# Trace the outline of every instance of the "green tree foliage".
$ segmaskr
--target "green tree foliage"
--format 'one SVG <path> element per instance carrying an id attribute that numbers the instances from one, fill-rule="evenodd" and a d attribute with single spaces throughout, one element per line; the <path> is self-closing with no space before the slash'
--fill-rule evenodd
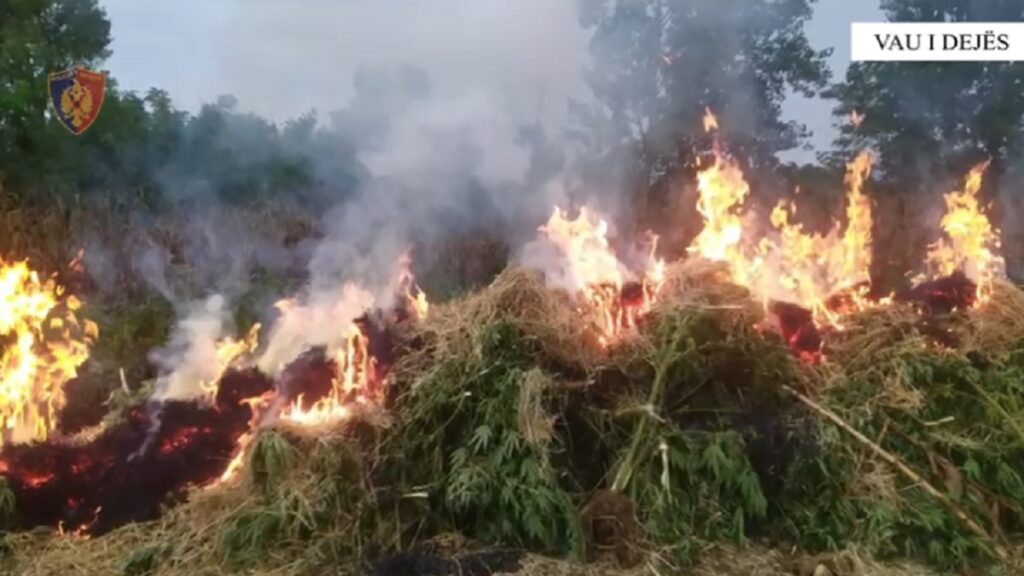
<path id="1" fill-rule="evenodd" d="M 52 143 L 53 135 L 48 128 L 46 83 L 48 73 L 77 64 L 94 65 L 107 56 L 110 39 L 110 24 L 96 0 L 6 0 L 0 3 L 0 173 L 6 174 L 7 179 L 22 184 L 27 176 L 38 164 L 41 155 Z"/>
<path id="2" fill-rule="evenodd" d="M 720 116 L 722 130 L 731 148 L 750 168 L 776 165 L 775 153 L 795 147 L 805 133 L 803 125 L 782 119 L 780 106 L 789 90 L 809 95 L 824 87 L 829 76 L 823 58 L 828 54 L 811 49 L 802 27 L 811 14 L 811 0 L 718 0 L 630 0 L 610 3 L 599 0 L 586 1 L 581 19 L 593 32 L 590 47 L 593 65 L 585 77 L 594 97 L 593 102 L 575 104 L 574 113 L 595 180 L 633 183 L 640 198 L 660 202 L 656 191 L 663 191 L 668 181 L 691 172 L 695 150 L 708 149 L 701 118 L 708 107 Z M 609 166 L 624 170 L 609 174 Z"/>
<path id="3" fill-rule="evenodd" d="M 83 136 L 71 136 L 48 112 L 47 74 L 79 64 L 98 70 L 109 53 L 110 22 L 95 0 L 17 0 L 0 2 L 0 186 L 23 199 L 45 200 L 106 192 L 135 207 L 157 208 L 171 201 L 198 197 L 238 203 L 282 195 L 297 196 L 300 202 L 334 201 L 352 191 L 366 172 L 356 158 L 351 134 L 341 126 L 320 127 L 312 114 L 288 122 L 280 127 L 262 118 L 239 111 L 233 97 L 223 97 L 192 115 L 174 108 L 168 93 L 154 88 L 144 95 L 121 90 L 111 77 L 102 111 L 95 124 Z"/>
<path id="4" fill-rule="evenodd" d="M 857 150 L 868 147 L 878 151 L 880 171 L 893 183 L 930 185 L 937 179 L 960 178 L 970 165 L 986 158 L 993 159 L 990 174 L 997 176 L 1006 171 L 1006 161 L 1020 153 L 1022 121 L 1024 117 L 1024 68 L 1015 63 L 918 63 L 872 62 L 852 64 L 844 80 L 830 92 L 839 102 L 834 114 L 845 117 L 855 110 L 866 116 L 859 128 L 846 125 L 835 145 L 842 158 Z M 1024 20 L 1024 6 L 1011 0 L 884 0 L 882 7 L 890 21 L 981 22 Z"/>

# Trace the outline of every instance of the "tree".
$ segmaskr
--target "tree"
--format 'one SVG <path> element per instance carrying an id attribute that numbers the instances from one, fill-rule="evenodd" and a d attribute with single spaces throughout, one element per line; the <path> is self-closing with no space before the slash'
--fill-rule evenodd
<path id="1" fill-rule="evenodd" d="M 642 212 L 656 212 L 665 204 L 668 184 L 675 179 L 692 176 L 695 153 L 709 148 L 701 120 L 706 107 L 717 113 L 729 149 L 752 170 L 776 166 L 775 153 L 795 147 L 806 132 L 798 122 L 782 120 L 780 106 L 789 89 L 810 96 L 827 84 L 828 72 L 823 60 L 828 51 L 814 51 L 808 42 L 802 27 L 811 14 L 811 0 L 622 0 L 610 3 L 603 0 L 584 0 L 583 24 L 594 31 L 590 46 L 593 64 L 586 77 L 594 101 L 574 104 L 575 132 L 582 142 L 591 180 L 633 189 L 632 204 L 640 204 Z"/>
<path id="2" fill-rule="evenodd" d="M 1024 182 L 1021 159 L 1024 129 L 1024 66 L 1018 63 L 982 62 L 872 62 L 851 64 L 844 81 L 831 88 L 828 95 L 839 100 L 833 113 L 844 118 L 855 112 L 864 116 L 858 127 L 846 122 L 832 152 L 822 159 L 837 164 L 858 149 L 873 149 L 878 156 L 876 173 L 880 174 L 876 259 L 906 270 L 918 270 L 928 244 L 935 241 L 938 230 L 927 217 L 932 206 L 942 206 L 940 194 L 958 187 L 971 165 L 990 159 L 982 191 L 996 221 L 1002 224 L 1004 245 L 1011 274 L 1020 274 L 1024 243 L 1019 224 L 1012 221 L 1021 210 L 1019 189 Z M 883 0 L 882 7 L 890 21 L 967 22 L 1024 21 L 1024 5 L 1014 0 Z"/>
<path id="3" fill-rule="evenodd" d="M 853 63 L 844 80 L 829 91 L 839 102 L 834 114 L 845 118 L 855 111 L 865 116 L 858 128 L 849 123 L 843 127 L 835 146 L 843 157 L 857 149 L 871 148 L 878 152 L 880 171 L 890 183 L 929 188 L 952 177 L 959 178 L 973 164 L 986 158 L 992 160 L 990 175 L 997 177 L 1004 173 L 1007 159 L 1019 152 L 1024 114 L 1024 67 L 1017 63 L 980 62 L 914 63 L 888 62 Z M 890 21 L 981 22 L 1024 20 L 1024 5 L 1015 0 L 884 0 L 882 7 Z"/>
<path id="4" fill-rule="evenodd" d="M 110 24 L 96 0 L 2 0 L 0 4 L 0 171 L 8 182 L 18 186 L 26 184 L 24 175 L 39 172 L 47 144 L 47 74 L 77 64 L 93 66 L 107 56 L 110 39 Z"/>

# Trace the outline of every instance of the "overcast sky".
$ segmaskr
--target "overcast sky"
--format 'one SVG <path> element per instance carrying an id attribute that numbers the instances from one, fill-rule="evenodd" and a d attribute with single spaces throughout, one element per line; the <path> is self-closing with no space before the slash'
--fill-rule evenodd
<path id="1" fill-rule="evenodd" d="M 405 0 L 177 0 L 101 0 L 112 23 L 113 55 L 105 65 L 122 88 L 143 91 L 154 85 L 168 91 L 177 105 L 191 111 L 223 94 L 235 94 L 242 108 L 279 121 L 315 109 L 325 112 L 343 107 L 352 94 L 352 73 L 361 66 L 412 64 L 427 70 L 439 95 L 457 98 L 478 92 L 503 101 L 515 117 L 556 122 L 563 116 L 565 98 L 581 88 L 580 71 L 586 55 L 586 35 L 580 30 L 570 0 L 432 0 L 424 3 Z M 834 47 L 830 65 L 838 78 L 849 64 L 849 22 L 883 20 L 876 0 L 819 0 L 807 33 L 816 48 Z M 807 123 L 816 133 L 811 142 L 815 147 L 826 147 L 834 135 L 828 102 L 790 99 L 784 113 Z M 810 160 L 813 153 L 802 152 L 788 156 Z"/>

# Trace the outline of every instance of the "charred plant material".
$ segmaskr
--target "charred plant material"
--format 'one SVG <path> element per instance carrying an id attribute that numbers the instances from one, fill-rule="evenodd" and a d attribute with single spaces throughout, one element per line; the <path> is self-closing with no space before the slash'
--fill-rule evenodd
<path id="1" fill-rule="evenodd" d="M 223 378 L 214 405 L 175 401 L 130 407 L 123 420 L 85 445 L 39 444 L 7 447 L 0 456 L 0 470 L 7 478 L 16 500 L 15 528 L 28 528 L 45 525 L 100 535 L 128 522 L 150 520 L 159 516 L 161 505 L 169 499 L 181 499 L 190 487 L 201 486 L 215 479 L 223 472 L 235 449 L 239 438 L 248 430 L 253 410 L 239 399 L 260 395 L 271 389 L 272 381 L 255 371 L 228 372 Z"/>
<path id="2" fill-rule="evenodd" d="M 795 304 L 780 302 L 771 302 L 769 311 L 777 318 L 780 331 L 783 338 L 797 356 L 810 363 L 817 363 L 820 359 L 822 343 L 821 335 L 815 323 L 811 311 Z"/>
<path id="3" fill-rule="evenodd" d="M 947 314 L 955 310 L 966 310 L 976 302 L 977 285 L 960 272 L 956 272 L 951 275 L 919 284 L 897 296 L 897 300 L 916 304 L 929 314 Z"/>

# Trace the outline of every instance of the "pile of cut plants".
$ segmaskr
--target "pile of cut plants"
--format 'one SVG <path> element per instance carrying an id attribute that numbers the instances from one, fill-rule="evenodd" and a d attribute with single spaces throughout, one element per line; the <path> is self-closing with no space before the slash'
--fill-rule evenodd
<path id="1" fill-rule="evenodd" d="M 432 308 L 427 318 L 400 320 L 385 401 L 359 410 L 340 423 L 311 428 L 282 424 L 263 426 L 251 441 L 239 473 L 226 481 L 189 490 L 184 502 L 168 502 L 157 520 L 129 523 L 97 537 L 51 528 L 6 532 L 0 541 L 0 567 L 10 574 L 167 575 L 247 574 L 293 576 L 321 574 L 857 574 L 1018 573 L 1024 525 L 1024 292 L 1007 282 L 997 282 L 989 299 L 967 310 L 927 311 L 911 302 L 867 309 L 850 317 L 844 330 L 828 335 L 822 363 L 805 363 L 771 325 L 772 319 L 744 288 L 726 282 L 713 266 L 687 261 L 672 267 L 658 301 L 633 330 L 610 343 L 602 342 L 570 294 L 549 288 L 540 272 L 508 268 L 487 287 Z M 20 510 L 13 490 L 0 488 L 0 510 L 12 527 Z"/>

